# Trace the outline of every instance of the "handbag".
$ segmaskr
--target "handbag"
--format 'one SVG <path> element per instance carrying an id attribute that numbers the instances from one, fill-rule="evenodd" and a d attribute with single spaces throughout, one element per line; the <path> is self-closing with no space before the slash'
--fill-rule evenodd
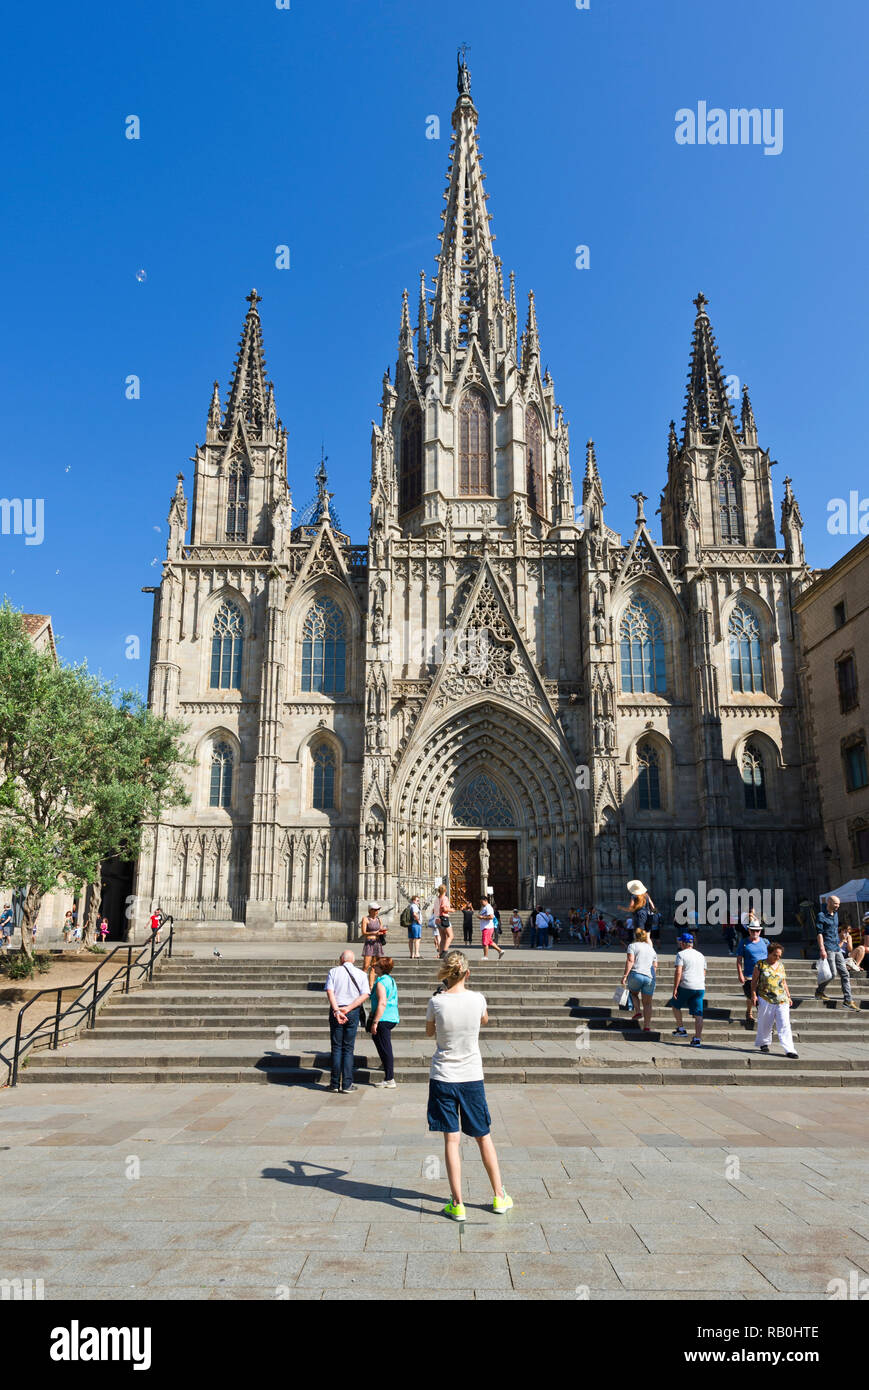
<path id="1" fill-rule="evenodd" d="M 367 1016 L 364 1004 L 359 1004 L 359 1023 L 368 1031 L 368 1023 Z M 343 967 L 347 973 L 354 985 L 358 988 L 356 980 L 345 963 Z"/>
<path id="2" fill-rule="evenodd" d="M 817 978 L 819 986 L 831 980 L 833 976 L 833 972 L 828 958 L 819 958 L 816 964 Z"/>

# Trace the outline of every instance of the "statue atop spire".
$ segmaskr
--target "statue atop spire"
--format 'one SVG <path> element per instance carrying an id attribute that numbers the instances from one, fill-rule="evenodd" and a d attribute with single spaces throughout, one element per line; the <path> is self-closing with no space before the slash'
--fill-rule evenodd
<path id="1" fill-rule="evenodd" d="M 317 487 L 317 520 L 330 519 L 330 503 L 332 495 L 327 489 L 327 474 L 325 465 L 328 459 L 325 455 L 323 446 L 321 444 L 321 460 L 315 476 Z"/>
<path id="2" fill-rule="evenodd" d="M 470 46 L 464 43 L 459 46 L 457 57 L 458 72 L 457 77 L 457 89 L 460 97 L 471 97 L 471 73 L 466 63 L 465 56 Z"/>

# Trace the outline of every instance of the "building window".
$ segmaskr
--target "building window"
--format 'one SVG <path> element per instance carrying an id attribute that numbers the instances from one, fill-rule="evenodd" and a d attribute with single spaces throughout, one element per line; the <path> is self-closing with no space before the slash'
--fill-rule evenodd
<path id="1" fill-rule="evenodd" d="M 405 512 L 419 505 L 422 499 L 422 414 L 419 406 L 411 405 L 404 413 L 401 429 L 400 464 L 400 511 Z"/>
<path id="2" fill-rule="evenodd" d="M 857 826 L 854 831 L 854 859 L 855 865 L 862 865 L 869 864 L 869 826 Z"/>
<path id="3" fill-rule="evenodd" d="M 526 441 L 526 487 L 529 506 L 539 514 L 545 517 L 548 511 L 546 493 L 544 458 L 543 431 L 539 415 L 534 407 L 529 407 L 526 411 L 525 419 Z"/>
<path id="4" fill-rule="evenodd" d="M 249 472 L 245 460 L 236 458 L 231 464 L 228 479 L 228 501 L 226 517 L 226 540 L 230 542 L 243 543 L 247 542 L 248 515 Z"/>
<path id="5" fill-rule="evenodd" d="M 833 610 L 834 622 L 836 628 L 840 628 L 845 625 L 846 617 L 845 603 L 844 600 L 835 605 Z"/>
<path id="6" fill-rule="evenodd" d="M 336 759 L 334 750 L 326 744 L 320 744 L 313 756 L 313 808 L 320 810 L 334 809 L 335 804 L 334 794 L 335 788 Z"/>
<path id="7" fill-rule="evenodd" d="M 485 397 L 479 391 L 468 391 L 462 399 L 459 415 L 459 490 L 460 496 L 492 495 L 492 483 L 490 425 L 489 405 Z"/>
<path id="8" fill-rule="evenodd" d="M 661 800 L 658 752 L 652 744 L 646 743 L 638 748 L 638 804 L 640 810 L 661 810 Z"/>
<path id="9" fill-rule="evenodd" d="M 738 476 L 736 466 L 730 461 L 719 466 L 718 476 L 719 514 L 720 536 L 722 542 L 739 545 L 743 544 L 744 535 Z"/>
<path id="10" fill-rule="evenodd" d="M 846 713 L 858 706 L 857 676 L 855 659 L 853 654 L 849 654 L 836 663 L 836 675 L 841 713 Z"/>
<path id="11" fill-rule="evenodd" d="M 763 693 L 764 687 L 760 641 L 760 626 L 757 616 L 747 604 L 739 601 L 733 609 L 728 627 L 730 646 L 732 686 L 735 693 Z"/>
<path id="12" fill-rule="evenodd" d="M 241 671 L 244 631 L 244 621 L 240 611 L 234 603 L 223 601 L 215 616 L 213 626 L 210 684 L 212 688 L 225 689 L 241 689 Z"/>
<path id="13" fill-rule="evenodd" d="M 859 790 L 869 785 L 869 769 L 867 769 L 867 757 L 865 740 L 861 738 L 847 745 L 843 750 L 845 765 L 846 786 L 848 791 L 854 791 Z"/>
<path id="14" fill-rule="evenodd" d="M 742 763 L 742 774 L 744 790 L 744 802 L 746 810 L 767 810 L 767 800 L 765 774 L 763 759 L 755 745 L 749 743 L 743 752 Z"/>
<path id="15" fill-rule="evenodd" d="M 666 690 L 666 667 L 662 620 L 657 610 L 646 599 L 635 597 L 623 614 L 620 625 L 621 685 L 622 692 L 664 694 Z"/>
<path id="16" fill-rule="evenodd" d="M 345 625 L 341 610 L 333 600 L 323 597 L 314 603 L 305 620 L 302 635 L 302 691 L 329 694 L 340 694 L 345 692 L 346 654 Z"/>
<path id="17" fill-rule="evenodd" d="M 231 804 L 233 769 L 233 752 L 227 743 L 221 742 L 214 746 L 211 761 L 210 788 L 209 805 L 213 807 L 229 808 Z"/>
<path id="18" fill-rule="evenodd" d="M 453 812 L 453 824 L 463 827 L 512 827 L 515 823 L 512 811 L 503 793 L 496 783 L 487 774 L 479 774 L 469 782 L 454 799 Z"/>

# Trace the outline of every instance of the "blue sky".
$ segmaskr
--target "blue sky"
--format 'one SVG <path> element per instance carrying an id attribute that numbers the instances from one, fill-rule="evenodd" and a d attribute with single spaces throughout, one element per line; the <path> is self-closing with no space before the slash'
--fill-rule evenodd
<path id="1" fill-rule="evenodd" d="M 5 157 L 2 276 L 4 306 L 2 496 L 45 499 L 44 544 L 0 534 L 0 587 L 20 608 L 52 614 L 62 655 L 145 690 L 152 600 L 139 590 L 158 581 L 174 478 L 203 437 L 212 379 L 225 391 L 251 286 L 259 288 L 268 366 L 289 438 L 290 481 L 298 507 L 310 499 L 322 439 L 339 513 L 356 541 L 366 539 L 371 418 L 379 416 L 382 371 L 395 360 L 402 287 L 415 291 L 420 268 L 434 274 L 459 42 L 467 42 L 497 251 L 516 273 L 520 302 L 535 289 L 542 348 L 571 428 L 574 480 L 582 476 L 585 439 L 594 436 L 612 527 L 629 531 L 639 486 L 656 502 L 665 477 L 667 421 L 681 418 L 696 293 L 704 291 L 726 371 L 749 383 L 762 444 L 776 457 L 776 512 L 786 471 L 802 506 L 809 563 L 828 565 L 860 538 L 827 534 L 827 501 L 869 488 L 861 410 L 866 392 L 866 9 L 854 0 L 814 5 L 789 0 L 641 3 L 492 0 L 368 3 L 250 0 L 183 7 L 162 3 L 70 6 L 53 2 L 7 15 L 1 69 Z M 760 146 L 679 146 L 674 139 L 676 110 L 707 105 L 783 109 L 783 152 L 767 157 Z M 290 245 L 291 269 L 275 269 L 276 245 Z M 125 378 L 141 377 L 141 399 L 125 400 Z M 140 116 L 141 140 L 125 139 L 125 118 Z M 426 117 L 440 115 L 441 140 L 426 140 Z M 590 246 L 590 269 L 575 269 L 576 245 Z M 141 659 L 125 659 L 127 636 L 141 637 Z"/>

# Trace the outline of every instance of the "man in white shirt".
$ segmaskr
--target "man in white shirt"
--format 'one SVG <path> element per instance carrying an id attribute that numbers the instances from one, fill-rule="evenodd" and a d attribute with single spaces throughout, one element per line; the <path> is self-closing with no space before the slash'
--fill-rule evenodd
<path id="1" fill-rule="evenodd" d="M 329 1091 L 335 1093 L 343 1089 L 344 1094 L 356 1089 L 353 1080 L 355 1038 L 358 1028 L 360 1007 L 370 994 L 368 982 L 363 972 L 354 965 L 355 957 L 353 950 L 346 950 L 341 954 L 338 965 L 328 972 L 325 987 L 330 1006 L 331 1076 Z"/>
<path id="2" fill-rule="evenodd" d="M 688 1036 L 682 1022 L 682 1011 L 685 1007 L 694 1021 L 695 1035 L 691 1042 L 692 1047 L 700 1047 L 703 1023 L 703 1012 L 707 963 L 704 956 L 694 948 L 693 934 L 684 933 L 678 937 L 679 950 L 676 955 L 673 995 L 669 1004 L 673 1009 L 677 1026 L 673 1034 L 680 1036 Z"/>
<path id="3" fill-rule="evenodd" d="M 548 915 L 541 906 L 538 910 L 535 921 L 536 933 L 536 949 L 546 949 L 549 923 Z"/>

